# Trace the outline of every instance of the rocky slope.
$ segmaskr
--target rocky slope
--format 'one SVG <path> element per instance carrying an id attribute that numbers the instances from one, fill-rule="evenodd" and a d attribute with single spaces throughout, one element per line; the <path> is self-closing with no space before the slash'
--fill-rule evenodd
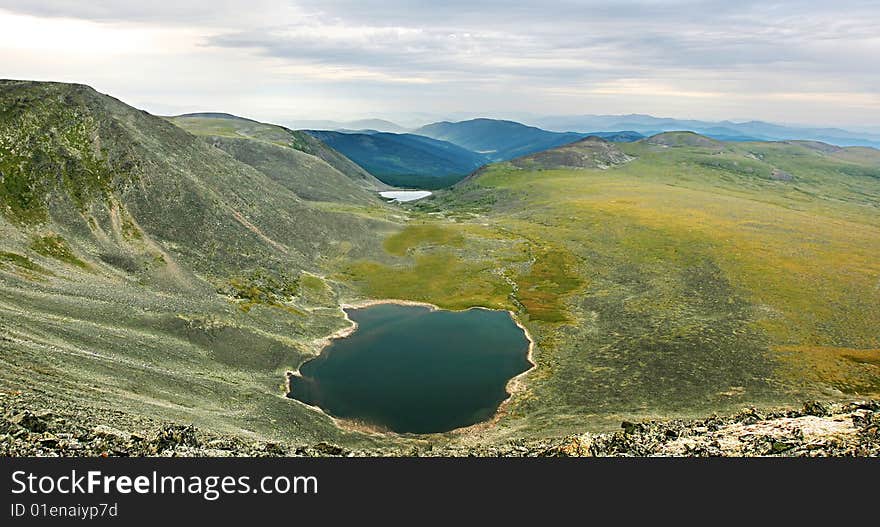
<path id="1" fill-rule="evenodd" d="M 176 456 L 198 457 L 259 456 L 486 456 L 535 457 L 646 456 L 693 457 L 720 456 L 747 457 L 757 456 L 806 457 L 842 456 L 880 456 L 880 401 L 870 400 L 841 403 L 807 402 L 802 408 L 765 412 L 749 408 L 734 415 L 693 420 L 623 422 L 619 431 L 611 433 L 585 434 L 544 439 L 516 440 L 494 445 L 461 446 L 435 446 L 431 443 L 415 441 L 411 445 L 372 449 L 352 449 L 326 442 L 311 443 L 255 440 L 244 436 L 219 434 L 198 429 L 192 426 L 145 419 L 120 412 L 105 412 L 101 418 L 87 414 L 89 409 L 69 406 L 57 408 L 32 394 L 8 392 L 0 394 L 0 456 Z"/>
<path id="2" fill-rule="evenodd" d="M 381 238 L 397 228 L 394 209 L 386 205 L 358 174 L 345 174 L 295 141 L 303 138 L 276 128 L 276 136 L 203 137 L 82 85 L 0 80 L 0 389 L 40 390 L 60 400 L 83 401 L 97 409 L 123 407 L 132 413 L 178 419 L 180 413 L 205 428 L 283 434 L 337 434 L 328 421 L 281 398 L 283 374 L 314 353 L 315 342 L 347 324 L 338 306 L 338 284 L 325 278 L 328 261 L 359 255 L 381 255 Z M 268 131 L 258 122 L 248 129 L 255 135 Z M 323 153 L 331 151 L 307 136 Z"/>
<path id="3" fill-rule="evenodd" d="M 349 326 L 339 305 L 384 298 L 423 301 L 454 310 L 478 306 L 512 310 L 534 339 L 534 368 L 490 427 L 430 440 L 434 450 L 459 455 L 509 453 L 508 440 L 535 453 L 571 443 L 571 434 L 614 431 L 622 421 L 727 414 L 744 407 L 773 408 L 815 399 L 848 401 L 880 395 L 880 307 L 876 293 L 880 275 L 880 167 L 873 152 L 778 143 L 723 143 L 724 152 L 698 146 L 666 147 L 643 142 L 582 144 L 633 158 L 605 169 L 547 165 L 555 170 L 534 170 L 494 163 L 454 188 L 408 205 L 384 204 L 358 179 L 313 154 L 290 131 L 238 119 L 190 118 L 188 130 L 82 86 L 0 80 L 0 391 L 39 393 L 14 411 L 47 409 L 75 424 L 88 442 L 93 422 L 151 437 L 167 423 L 191 424 L 219 436 L 307 445 L 327 442 L 360 452 L 427 450 L 428 440 L 343 430 L 322 414 L 284 397 L 284 375 L 315 355 L 328 338 Z M 694 449 L 675 432 L 646 451 Z M 592 435 L 577 438 L 578 452 L 602 443 Z M 687 432 L 712 450 L 712 430 L 704 432 Z M 628 428 L 653 442 L 651 428 Z M 15 427 L 19 447 L 33 442 Z M 670 145 L 702 140 L 669 136 Z M 119 410 L 118 424 L 105 421 Z M 716 437 L 721 450 L 733 447 Z"/>
<path id="4" fill-rule="evenodd" d="M 293 130 L 280 126 L 256 121 L 228 114 L 216 113 L 200 113 L 166 118 L 194 135 L 214 138 L 218 137 L 267 143 L 290 150 L 295 150 L 314 158 L 318 158 L 343 175 L 367 190 L 385 189 L 385 185 L 351 160 L 306 132 L 299 130 Z M 294 161 L 293 166 L 300 164 Z"/>
<path id="5" fill-rule="evenodd" d="M 514 166 L 530 170 L 553 169 L 584 169 L 589 168 L 606 169 L 629 162 L 634 158 L 622 152 L 611 142 L 596 136 L 590 136 L 576 142 L 533 154 L 515 159 L 509 162 Z"/>
<path id="6" fill-rule="evenodd" d="M 720 151 L 723 150 L 723 143 L 714 139 L 689 131 L 674 131 L 660 133 L 641 140 L 644 143 L 657 146 L 670 147 L 698 147 L 707 148 Z"/>

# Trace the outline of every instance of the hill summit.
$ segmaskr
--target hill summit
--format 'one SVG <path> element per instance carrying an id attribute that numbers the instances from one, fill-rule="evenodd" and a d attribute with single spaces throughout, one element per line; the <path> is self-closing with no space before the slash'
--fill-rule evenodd
<path id="1" fill-rule="evenodd" d="M 414 133 L 449 142 L 486 156 L 491 161 L 503 161 L 573 142 L 583 138 L 585 134 L 553 132 L 511 121 L 481 118 L 458 122 L 440 122 L 431 124 L 418 129 Z"/>
<path id="2" fill-rule="evenodd" d="M 593 168 L 605 169 L 631 161 L 634 158 L 619 150 L 615 144 L 596 136 L 589 136 L 576 142 L 515 159 L 510 162 L 514 166 L 529 169 L 551 169 L 572 168 L 576 169 Z"/>
<path id="3" fill-rule="evenodd" d="M 653 145 L 671 147 L 701 147 L 717 149 L 723 149 L 723 143 L 714 139 L 708 137 L 691 131 L 671 131 L 657 134 L 641 140 L 642 142 Z"/>

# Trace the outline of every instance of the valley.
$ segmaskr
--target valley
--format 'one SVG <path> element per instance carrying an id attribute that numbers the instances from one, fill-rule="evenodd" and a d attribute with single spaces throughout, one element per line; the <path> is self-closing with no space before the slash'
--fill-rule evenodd
<path id="1" fill-rule="evenodd" d="M 388 203 L 378 196 L 390 186 L 308 133 L 229 116 L 199 115 L 158 118 L 83 86 L 3 80 L 0 84 L 0 328 L 0 384 L 4 393 L 74 404 L 95 419 L 112 410 L 137 419 L 193 423 L 205 430 L 260 440 L 311 443 L 327 441 L 351 448 L 437 444 L 454 449 L 611 430 L 625 420 L 702 417 L 752 406 L 763 408 L 798 405 L 805 399 L 840 400 L 880 396 L 880 151 L 862 147 L 843 148 L 815 142 L 723 142 L 693 133 L 669 132 L 628 142 L 581 137 L 478 168 L 451 187 L 433 189 L 432 196 L 406 203 Z M 285 397 L 284 376 L 318 355 L 332 336 L 351 327 L 340 306 L 379 298 L 423 302 L 454 311 L 477 307 L 509 311 L 534 340 L 533 367 L 488 428 L 423 436 L 375 433 L 338 426 L 324 414 Z"/>

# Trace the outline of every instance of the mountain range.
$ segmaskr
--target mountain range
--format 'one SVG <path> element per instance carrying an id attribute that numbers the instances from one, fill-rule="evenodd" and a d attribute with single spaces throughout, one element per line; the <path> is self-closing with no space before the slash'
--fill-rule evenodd
<path id="1" fill-rule="evenodd" d="M 387 120 L 381 119 L 361 119 L 363 120 L 345 121 L 319 120 L 296 120 L 289 123 L 290 128 L 302 129 L 355 132 L 364 131 L 375 131 L 395 133 L 406 133 L 410 131 L 408 128 Z"/>
<path id="2" fill-rule="evenodd" d="M 840 146 L 865 146 L 880 147 L 880 133 L 865 131 L 856 132 L 830 127 L 821 128 L 817 127 L 789 126 L 757 121 L 740 122 L 726 121 L 717 122 L 654 117 L 649 115 L 633 114 L 629 115 L 584 115 L 545 117 L 532 119 L 532 124 L 550 130 L 585 132 L 592 130 L 632 130 L 647 136 L 666 131 L 687 130 L 703 134 L 719 140 L 732 141 L 775 141 L 796 139 L 821 141 Z"/>
<path id="3" fill-rule="evenodd" d="M 393 186 L 432 189 L 447 187 L 487 162 L 487 157 L 452 143 L 414 134 L 398 134 L 381 132 L 355 133 L 311 130 L 307 133 L 343 154 L 385 183 Z"/>
<path id="4" fill-rule="evenodd" d="M 512 159 L 576 141 L 589 135 L 600 136 L 611 141 L 633 141 L 644 137 L 636 132 L 598 132 L 590 134 L 552 132 L 510 121 L 486 119 L 476 119 L 467 121 L 435 123 L 415 130 L 411 133 L 391 133 L 374 130 L 350 131 L 346 130 L 332 131 L 311 130 L 307 132 L 357 163 L 383 182 L 395 186 L 428 189 L 435 189 L 449 186 L 460 180 L 484 164 Z"/>
<path id="5" fill-rule="evenodd" d="M 626 143 L 588 136 L 538 152 L 486 164 L 452 186 L 412 203 L 387 203 L 377 195 L 387 185 L 311 134 L 227 115 L 154 116 L 83 85 L 6 80 L 0 82 L 0 378 L 4 400 L 24 400 L 97 427 L 144 430 L 144 423 L 194 424 L 207 433 L 272 442 L 283 453 L 321 442 L 322 453 L 383 448 L 426 452 L 437 446 L 466 449 L 558 437 L 596 437 L 585 433 L 620 428 L 621 420 L 648 420 L 748 410 L 756 413 L 813 399 L 862 399 L 880 395 L 880 302 L 876 301 L 880 274 L 880 150 L 862 146 L 842 147 L 815 141 L 729 142 L 688 131 L 666 132 Z M 529 333 L 534 368 L 513 383 L 505 407 L 482 426 L 435 435 L 390 434 L 335 419 L 287 397 L 286 376 L 353 327 L 342 307 L 382 299 L 428 303 L 443 309 L 504 309 Z M 14 430 L 0 448 L 24 434 L 50 449 L 76 439 Z M 214 454 L 229 453 L 209 435 Z M 680 438 L 665 436 L 654 443 L 672 444 Z M 410 137 L 411 147 L 433 143 Z M 769 441 L 762 452 L 779 453 Z"/>
<path id="6" fill-rule="evenodd" d="M 660 117 L 643 114 L 613 115 L 572 114 L 552 116 L 523 116 L 517 121 L 548 131 L 560 133 L 572 132 L 596 135 L 599 131 L 615 131 L 628 130 L 647 136 L 667 131 L 689 130 L 721 140 L 730 141 L 745 141 L 814 140 L 842 146 L 867 146 L 880 147 L 880 128 L 867 126 L 848 129 L 824 126 L 786 125 L 755 120 L 747 121 L 734 121 L 730 120 L 714 121 Z M 343 131 L 356 131 L 371 130 L 398 133 L 419 133 L 418 129 L 448 122 L 441 121 L 414 127 L 403 126 L 384 119 L 366 119 L 358 121 L 341 122 L 337 121 L 294 121 L 292 128 Z M 457 122 L 479 121 L 483 119 L 465 119 Z"/>
<path id="7" fill-rule="evenodd" d="M 441 121 L 417 128 L 408 133 L 399 133 L 403 128 L 387 121 L 369 120 L 348 123 L 344 126 L 372 126 L 376 128 L 354 130 L 349 128 L 310 132 L 367 169 L 370 173 L 389 184 L 406 187 L 435 189 L 447 186 L 463 178 L 480 165 L 513 159 L 574 142 L 589 136 L 601 137 L 613 142 L 629 142 L 670 131 L 692 131 L 718 141 L 746 142 L 757 141 L 814 140 L 842 146 L 880 146 L 880 135 L 867 132 L 853 132 L 831 128 L 807 128 L 791 127 L 755 121 L 738 123 L 730 121 L 714 122 L 660 118 L 636 114 L 620 116 L 590 115 L 540 118 L 535 121 L 541 128 L 512 121 L 481 118 L 455 122 Z"/>
<path id="8" fill-rule="evenodd" d="M 488 119 L 474 119 L 455 123 L 441 122 L 427 125 L 414 131 L 414 133 L 450 142 L 485 156 L 490 161 L 502 161 L 563 145 L 583 138 L 583 134 L 551 132 L 534 127 L 526 126 L 517 122 Z"/>

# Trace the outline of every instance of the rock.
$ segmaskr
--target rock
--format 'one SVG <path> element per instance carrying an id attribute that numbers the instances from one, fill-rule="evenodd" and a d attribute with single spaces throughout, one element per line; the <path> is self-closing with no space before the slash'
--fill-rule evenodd
<path id="1" fill-rule="evenodd" d="M 92 429 L 92 433 L 97 437 L 102 438 L 123 441 L 128 441 L 131 436 L 127 433 L 105 425 L 98 425 Z"/>
<path id="2" fill-rule="evenodd" d="M 787 172 L 780 169 L 774 168 L 771 173 L 770 177 L 774 180 L 785 181 L 790 181 L 794 179 L 793 175 Z"/>
<path id="3" fill-rule="evenodd" d="M 286 455 L 287 449 L 282 445 L 278 443 L 274 442 L 267 442 L 264 447 L 265 452 L 275 455 Z"/>
<path id="4" fill-rule="evenodd" d="M 320 442 L 314 446 L 314 449 L 322 454 L 332 456 L 340 456 L 345 453 L 345 449 L 339 446 L 324 442 Z"/>
<path id="5" fill-rule="evenodd" d="M 30 435 L 29 434 L 28 430 L 22 427 L 20 427 L 12 433 L 11 432 L 10 436 L 15 439 L 21 439 L 26 438 Z"/>
<path id="6" fill-rule="evenodd" d="M 851 417 L 854 427 L 862 429 L 868 428 L 871 424 L 877 424 L 880 420 L 876 413 L 868 410 L 857 410 L 851 414 Z"/>
<path id="7" fill-rule="evenodd" d="M 28 410 L 23 411 L 14 415 L 9 421 L 14 424 L 34 433 L 41 433 L 46 431 L 49 426 L 49 418 L 51 418 L 51 413 L 44 411 L 34 413 Z"/>
<path id="8" fill-rule="evenodd" d="M 784 452 L 793 448 L 796 445 L 783 441 L 774 441 L 771 445 L 771 452 L 775 454 L 778 453 Z"/>
<path id="9" fill-rule="evenodd" d="M 829 415 L 829 410 L 827 406 L 818 401 L 809 401 L 804 404 L 802 411 L 804 415 L 810 415 L 820 417 L 824 417 Z"/>
<path id="10" fill-rule="evenodd" d="M 547 453 L 547 455 L 560 455 L 570 457 L 588 457 L 592 456 L 591 448 L 593 443 L 592 438 L 587 434 L 577 436 L 572 436 L 559 448 Z"/>
<path id="11" fill-rule="evenodd" d="M 0 456 L 293 456 L 422 456 L 463 457 L 656 456 L 880 456 L 880 401 L 830 402 L 808 402 L 791 409 L 762 412 L 749 408 L 735 415 L 709 417 L 705 419 L 677 419 L 658 421 L 624 421 L 617 432 L 587 433 L 558 437 L 512 439 L 504 442 L 435 442 L 428 438 L 411 441 L 389 441 L 386 446 L 351 450 L 342 445 L 324 442 L 296 447 L 286 441 L 260 441 L 248 436 L 198 431 L 193 427 L 138 419 L 119 413 L 76 413 L 63 406 L 54 416 L 50 411 L 33 411 L 42 405 L 17 397 L 0 400 Z M 134 429 L 150 432 L 130 433 L 123 431 Z"/>
<path id="12" fill-rule="evenodd" d="M 188 446 L 193 447 L 198 446 L 198 442 L 194 426 L 166 425 L 157 434 L 154 447 L 155 452 L 160 453 L 166 450 L 173 449 L 183 446 Z"/>

